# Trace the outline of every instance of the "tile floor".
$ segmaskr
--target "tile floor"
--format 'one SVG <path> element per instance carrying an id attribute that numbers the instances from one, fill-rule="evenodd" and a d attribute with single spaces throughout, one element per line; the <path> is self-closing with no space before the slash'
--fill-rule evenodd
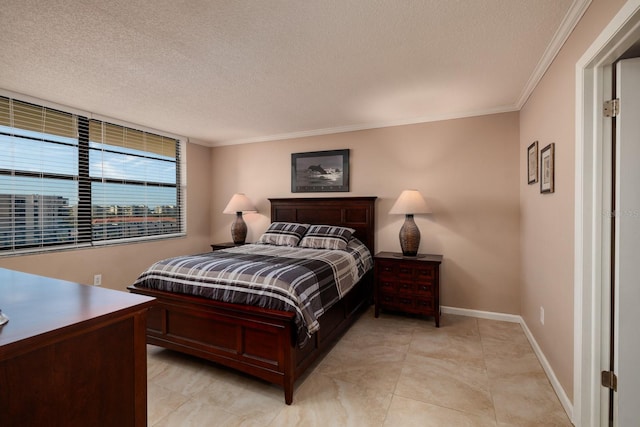
<path id="1" fill-rule="evenodd" d="M 287 406 L 280 388 L 202 360 L 152 346 L 148 346 L 148 425 L 152 427 L 179 426 L 500 426 L 572 426 L 519 324 L 445 314 L 438 330 L 431 321 L 386 314 L 375 319 L 371 308 L 351 328 L 296 384 L 293 405 Z"/>

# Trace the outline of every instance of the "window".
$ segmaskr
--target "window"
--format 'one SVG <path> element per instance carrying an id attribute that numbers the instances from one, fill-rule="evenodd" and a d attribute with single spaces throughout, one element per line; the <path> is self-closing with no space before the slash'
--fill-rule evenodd
<path id="1" fill-rule="evenodd" d="M 180 234 L 184 233 L 180 181 L 180 142 L 176 139 L 109 123 L 0 96 L 0 253 L 6 253 L 64 245 L 76 246 Z"/>

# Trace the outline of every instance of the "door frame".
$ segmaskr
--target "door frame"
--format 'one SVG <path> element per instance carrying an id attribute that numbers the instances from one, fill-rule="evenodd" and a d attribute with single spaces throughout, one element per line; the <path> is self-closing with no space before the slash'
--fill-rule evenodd
<path id="1" fill-rule="evenodd" d="M 600 371 L 608 365 L 610 266 L 610 213 L 607 209 L 612 181 L 611 174 L 611 153 L 607 148 L 611 139 L 610 121 L 602 116 L 602 104 L 611 94 L 612 64 L 635 42 L 640 40 L 640 0 L 628 0 L 583 55 L 576 65 L 576 116 L 575 179 L 574 305 L 574 373 L 572 422 L 577 426 L 599 426 L 606 415 L 602 409 L 605 404 L 600 381 Z"/>

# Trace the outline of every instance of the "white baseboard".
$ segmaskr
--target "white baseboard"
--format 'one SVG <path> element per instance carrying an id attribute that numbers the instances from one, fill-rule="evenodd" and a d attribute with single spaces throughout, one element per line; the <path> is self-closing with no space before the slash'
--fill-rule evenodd
<path id="1" fill-rule="evenodd" d="M 573 420 L 573 404 L 566 394 L 548 361 L 522 317 L 518 315 L 483 311 L 460 308 L 453 307 L 441 306 L 441 312 L 457 315 L 516 323 L 521 325 L 525 334 L 544 370 L 553 388 L 570 420 Z"/>
<path id="2" fill-rule="evenodd" d="M 460 308 L 453 307 L 441 306 L 441 312 L 446 313 L 465 316 L 479 318 L 517 323 L 522 323 L 522 318 L 518 315 L 509 314 L 492 312 L 468 309 Z"/>
<path id="3" fill-rule="evenodd" d="M 532 347 L 557 395 L 570 420 L 573 420 L 573 404 L 566 394 L 554 372 L 541 349 L 523 319 L 521 321 L 521 325 Z"/>

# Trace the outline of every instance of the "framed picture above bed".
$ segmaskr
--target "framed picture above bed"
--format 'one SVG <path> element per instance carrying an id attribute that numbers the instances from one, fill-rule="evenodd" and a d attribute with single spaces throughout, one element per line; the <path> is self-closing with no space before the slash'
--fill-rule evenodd
<path id="1" fill-rule="evenodd" d="M 293 193 L 316 192 L 349 192 L 349 149 L 336 150 L 322 151 L 299 153 L 293 153 L 291 156 L 291 190 Z"/>

